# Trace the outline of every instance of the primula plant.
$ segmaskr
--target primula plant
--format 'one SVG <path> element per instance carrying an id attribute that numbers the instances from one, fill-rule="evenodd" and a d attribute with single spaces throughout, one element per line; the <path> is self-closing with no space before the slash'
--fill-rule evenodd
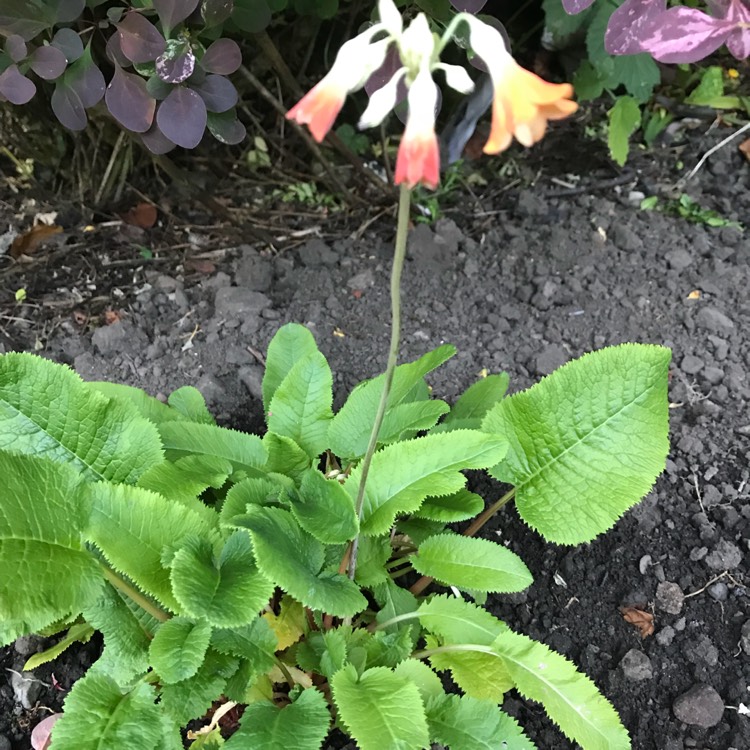
<path id="1" fill-rule="evenodd" d="M 464 22 L 494 82 L 493 125 L 486 151 L 506 149 L 513 136 L 528 144 L 542 137 L 547 121 L 573 111 L 569 86 L 548 84 L 515 64 L 497 31 L 463 14 L 437 39 L 421 14 L 405 30 L 391 1 L 380 0 L 380 23 L 344 47 L 329 76 L 288 113 L 322 139 L 350 91 L 362 85 L 393 44 L 403 64 L 387 87 L 373 97 L 363 120 L 375 125 L 394 103 L 399 80 L 407 87 L 409 115 L 396 169 L 401 195 L 391 287 L 392 335 L 386 371 L 354 388 L 339 411 L 333 412 L 332 372 L 308 329 L 293 323 L 281 328 L 268 346 L 262 392 L 267 431 L 255 436 L 217 426 L 198 391 L 185 385 L 164 403 L 133 387 L 83 381 L 68 368 L 28 354 L 6 354 L 0 365 L 0 644 L 30 632 L 65 635 L 49 652 L 32 657 L 28 669 L 99 630 L 105 644 L 100 658 L 66 696 L 63 715 L 52 728 L 51 750 L 177 750 L 185 747 L 236 750 L 318 750 L 336 729 L 365 750 L 420 750 L 435 742 L 454 750 L 534 747 L 521 728 L 501 707 L 508 690 L 540 704 L 562 732 L 588 750 L 625 750 L 630 740 L 613 707 L 572 663 L 493 616 L 480 606 L 487 595 L 523 591 L 533 580 L 523 560 L 502 544 L 476 535 L 511 500 L 524 521 L 548 541 L 569 546 L 589 541 L 608 529 L 648 491 L 663 467 L 668 447 L 667 376 L 671 352 L 659 346 L 627 344 L 584 355 L 524 392 L 507 397 L 508 375 L 494 373 L 472 385 L 453 406 L 433 397 L 425 378 L 455 353 L 448 344 L 399 366 L 400 290 L 412 186 L 437 184 L 439 155 L 434 131 L 435 69 L 463 91 L 471 87 L 467 76 L 439 62 L 440 51 Z M 485 470 L 504 487 L 489 503 L 466 487 L 465 470 Z"/>

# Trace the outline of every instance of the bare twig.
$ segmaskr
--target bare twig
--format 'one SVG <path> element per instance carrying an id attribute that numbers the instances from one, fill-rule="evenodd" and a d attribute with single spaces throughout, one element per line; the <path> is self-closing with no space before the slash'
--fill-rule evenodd
<path id="1" fill-rule="evenodd" d="M 715 145 L 704 154 L 694 168 L 684 177 L 678 181 L 678 185 L 683 185 L 691 179 L 702 167 L 709 157 L 746 131 L 750 129 L 750 122 L 748 122 L 732 134 Z"/>

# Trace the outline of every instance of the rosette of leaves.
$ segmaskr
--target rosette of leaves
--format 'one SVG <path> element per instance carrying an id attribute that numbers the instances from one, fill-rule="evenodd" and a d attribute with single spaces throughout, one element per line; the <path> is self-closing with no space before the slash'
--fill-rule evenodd
<path id="1" fill-rule="evenodd" d="M 548 647 L 512 630 L 477 604 L 484 596 L 524 590 L 533 580 L 521 557 L 497 542 L 460 534 L 450 524 L 473 518 L 484 509 L 484 500 L 466 487 L 465 469 L 482 470 L 514 486 L 519 515 L 546 538 L 565 545 L 588 541 L 607 529 L 650 488 L 667 454 L 667 376 L 670 352 L 658 346 L 623 345 L 583 356 L 524 392 L 507 397 L 508 375 L 491 375 L 469 388 L 453 407 L 432 397 L 424 377 L 455 353 L 445 345 L 397 368 L 359 514 L 356 506 L 365 452 L 384 376 L 359 384 L 336 414 L 332 409 L 332 373 L 308 329 L 291 323 L 280 330 L 269 346 L 262 392 L 268 428 L 262 438 L 217 426 L 197 389 L 182 387 L 163 403 L 132 387 L 83 382 L 69 368 L 27 354 L 0 356 L 0 644 L 29 632 L 66 633 L 48 653 L 34 655 L 34 666 L 99 629 L 105 641 L 102 656 L 69 693 L 52 735 L 52 750 L 182 749 L 181 728 L 192 721 L 191 748 L 319 750 L 334 725 L 350 735 L 363 750 L 397 747 L 418 750 L 436 741 L 455 750 L 482 747 L 533 748 L 516 722 L 499 708 L 508 690 L 541 704 L 562 732 L 588 750 L 621 750 L 631 745 L 616 713 L 589 679 Z M 237 703 L 244 707 L 238 729 L 229 737 L 219 719 Z M 451 593 L 422 595 L 418 575 L 429 577 Z M 447 694 L 439 674 L 449 672 L 459 691 Z M 359 550 L 353 578 L 346 574 L 355 539 Z"/>

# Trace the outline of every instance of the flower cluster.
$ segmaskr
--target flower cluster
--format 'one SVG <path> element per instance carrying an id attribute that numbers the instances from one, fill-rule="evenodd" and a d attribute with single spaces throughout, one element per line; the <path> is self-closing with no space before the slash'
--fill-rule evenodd
<path id="1" fill-rule="evenodd" d="M 485 153 L 494 154 L 508 148 L 514 138 L 528 147 L 543 137 L 548 121 L 566 117 L 576 110 L 570 84 L 551 84 L 519 66 L 509 52 L 499 31 L 471 14 L 457 14 L 441 38 L 433 34 L 424 13 L 418 14 L 406 28 L 393 0 L 378 0 L 379 22 L 343 45 L 329 73 L 287 113 L 287 118 L 308 126 L 314 138 L 320 142 L 331 128 L 348 94 L 363 87 L 373 73 L 381 67 L 391 46 L 395 45 L 401 65 L 387 82 L 372 95 L 359 123 L 360 129 L 379 125 L 397 103 L 399 87 L 406 84 L 409 115 L 396 161 L 395 182 L 410 187 L 420 184 L 435 188 L 439 181 L 439 150 L 435 127 L 438 91 L 432 75 L 437 71 L 443 71 L 447 85 L 463 94 L 471 92 L 474 84 L 464 68 L 440 62 L 440 55 L 463 21 L 468 25 L 471 49 L 484 63 L 491 77 L 494 91 L 491 132 L 484 148 Z"/>

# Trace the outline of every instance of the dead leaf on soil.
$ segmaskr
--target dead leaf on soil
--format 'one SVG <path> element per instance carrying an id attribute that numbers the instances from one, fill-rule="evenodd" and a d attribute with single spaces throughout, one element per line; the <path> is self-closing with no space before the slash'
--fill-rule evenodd
<path id="1" fill-rule="evenodd" d="M 63 231 L 62 226 L 54 225 L 37 224 L 29 230 L 15 238 L 10 249 L 10 256 L 16 259 L 23 255 L 29 256 L 33 254 L 39 247 L 44 242 L 52 236 Z"/>
<path id="2" fill-rule="evenodd" d="M 630 623 L 639 630 L 642 639 L 646 638 L 654 633 L 653 614 L 639 609 L 635 607 L 621 607 L 619 610 L 626 622 Z"/>
<path id="3" fill-rule="evenodd" d="M 692 300 L 697 300 L 702 298 L 702 294 L 701 290 L 696 289 L 694 290 L 693 290 L 688 294 L 687 299 Z"/>
<path id="4" fill-rule="evenodd" d="M 216 268 L 215 264 L 208 260 L 193 258 L 187 258 L 184 263 L 186 270 L 191 270 L 202 274 L 209 275 L 215 272 Z"/>
<path id="5" fill-rule="evenodd" d="M 109 326 L 114 324 L 118 322 L 122 319 L 123 315 L 122 311 L 112 310 L 106 310 L 103 314 L 103 320 L 105 325 Z"/>
<path id="6" fill-rule="evenodd" d="M 125 213 L 120 216 L 125 223 L 144 229 L 152 228 L 155 224 L 157 219 L 157 210 L 155 206 L 149 203 L 141 202 L 131 208 Z"/>
<path id="7" fill-rule="evenodd" d="M 750 160 L 750 138 L 743 141 L 739 146 L 740 151 L 749 162 Z"/>

